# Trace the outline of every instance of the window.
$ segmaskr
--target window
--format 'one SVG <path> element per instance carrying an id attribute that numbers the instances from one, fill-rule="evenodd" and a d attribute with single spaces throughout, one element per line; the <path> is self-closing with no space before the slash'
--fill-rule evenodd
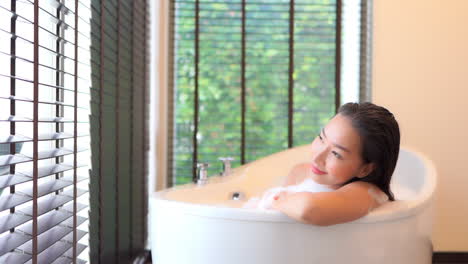
<path id="1" fill-rule="evenodd" d="M 357 21 L 349 13 L 361 12 L 359 8 L 346 8 L 345 20 L 342 19 L 343 7 L 360 6 L 359 2 L 343 4 L 341 0 L 231 0 L 227 1 L 209 0 L 173 0 L 171 11 L 172 54 L 170 63 L 169 106 L 169 157 L 168 164 L 169 184 L 181 184 L 191 181 L 195 174 L 196 162 L 207 162 L 211 164 L 211 176 L 222 170 L 218 157 L 230 156 L 235 158 L 235 165 L 243 164 L 278 151 L 291 147 L 309 143 L 322 126 L 332 117 L 340 103 L 342 34 L 350 44 L 358 38 L 350 36 L 360 34 L 359 23 L 355 23 L 357 30 L 343 32 L 342 21 Z M 359 48 L 352 46 L 353 55 L 344 59 L 354 65 L 353 72 L 359 75 Z M 361 81 L 348 74 L 347 79 L 356 82 Z"/>
<path id="2" fill-rule="evenodd" d="M 91 79 L 90 54 L 90 21 L 91 14 L 89 1 L 53 0 L 34 1 L 26 0 L 0 1 L 0 154 L 0 263 L 23 263 L 27 261 L 41 263 L 55 263 L 70 262 L 75 258 L 79 264 L 88 261 L 88 211 L 89 199 L 88 190 L 90 162 L 89 109 Z"/>

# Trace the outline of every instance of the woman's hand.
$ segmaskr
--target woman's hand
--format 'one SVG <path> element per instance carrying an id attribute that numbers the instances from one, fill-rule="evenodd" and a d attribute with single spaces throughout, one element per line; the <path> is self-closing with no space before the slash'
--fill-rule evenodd
<path id="1" fill-rule="evenodd" d="M 273 209 L 278 210 L 280 211 L 281 205 L 285 203 L 287 198 L 290 193 L 286 191 L 282 191 L 273 196 L 272 207 Z"/>
<path id="2" fill-rule="evenodd" d="M 286 198 L 290 193 L 287 191 L 274 191 L 270 194 L 266 193 L 265 204 L 267 205 L 264 205 L 266 209 L 271 209 L 280 211 L 280 203 L 284 203 L 286 199 Z"/>
<path id="3" fill-rule="evenodd" d="M 311 193 L 294 193 L 283 191 L 276 194 L 273 198 L 271 205 L 273 209 L 279 211 L 296 220 L 305 223 L 304 214 L 306 212 L 307 208 L 309 202 L 308 197 Z"/>

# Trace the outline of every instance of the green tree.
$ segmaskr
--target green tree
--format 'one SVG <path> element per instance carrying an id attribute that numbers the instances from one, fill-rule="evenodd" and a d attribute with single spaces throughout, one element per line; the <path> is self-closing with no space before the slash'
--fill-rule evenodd
<path id="1" fill-rule="evenodd" d="M 210 175 L 221 171 L 221 165 L 217 158 L 221 156 L 232 156 L 236 158 L 234 165 L 240 165 L 241 145 L 241 106 L 242 0 L 235 0 L 218 2 L 212 1 L 200 1 L 199 24 L 199 68 L 198 83 L 199 87 L 198 150 L 198 161 L 209 162 L 213 165 L 210 170 Z M 247 2 L 245 18 L 246 62 L 245 82 L 246 90 L 246 160 L 251 161 L 284 149 L 288 148 L 288 128 L 289 42 L 290 2 L 282 0 L 265 2 L 261 1 Z M 294 99 L 293 138 L 295 146 L 309 143 L 324 124 L 335 112 L 335 49 L 336 5 L 335 1 L 295 1 L 294 34 Z M 195 1 L 175 1 L 174 28 L 174 127 L 173 172 L 176 176 L 176 184 L 186 183 L 192 179 L 194 116 L 195 59 Z"/>

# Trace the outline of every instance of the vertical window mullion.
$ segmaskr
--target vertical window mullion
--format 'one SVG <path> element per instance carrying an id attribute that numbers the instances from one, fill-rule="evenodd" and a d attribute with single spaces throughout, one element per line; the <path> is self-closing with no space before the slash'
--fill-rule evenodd
<path id="1" fill-rule="evenodd" d="M 337 112 L 340 105 L 340 92 L 341 60 L 341 41 L 342 35 L 341 37 L 342 32 L 341 28 L 342 22 L 342 0 L 336 0 L 336 23 L 335 27 L 336 31 L 335 36 L 335 112 Z"/>
<path id="2" fill-rule="evenodd" d="M 289 63 L 288 86 L 288 148 L 293 147 L 293 135 L 294 129 L 293 131 L 294 121 L 293 123 L 294 117 L 294 81 L 293 77 L 294 71 L 294 26 L 295 4 L 295 0 L 290 0 L 290 6 L 289 15 L 290 13 L 289 22 Z"/>
<path id="3" fill-rule="evenodd" d="M 242 0 L 242 16 L 241 49 L 241 164 L 245 164 L 245 147 L 246 130 L 245 125 L 246 103 L 246 63 L 245 59 L 246 47 L 246 0 Z"/>
<path id="4" fill-rule="evenodd" d="M 200 6 L 199 0 L 195 0 L 195 43 L 194 42 L 195 47 L 195 74 L 194 107 L 194 121 L 193 144 L 193 182 L 196 178 L 196 174 L 198 159 L 198 142 L 197 140 L 199 116 L 199 31 L 200 33 L 199 16 Z"/>

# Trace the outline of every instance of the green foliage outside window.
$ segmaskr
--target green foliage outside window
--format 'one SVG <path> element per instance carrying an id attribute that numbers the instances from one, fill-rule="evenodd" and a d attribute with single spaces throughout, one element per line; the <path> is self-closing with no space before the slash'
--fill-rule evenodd
<path id="1" fill-rule="evenodd" d="M 199 68 L 198 83 L 199 87 L 198 152 L 198 162 L 210 162 L 209 174 L 213 175 L 221 171 L 221 163 L 217 159 L 224 156 L 231 156 L 235 158 L 234 167 L 240 165 L 241 156 L 241 101 L 242 9 L 241 0 L 219 1 L 200 1 L 199 26 Z M 283 0 L 246 1 L 245 70 L 246 104 L 245 120 L 246 130 L 246 161 L 248 162 L 281 150 L 288 148 L 288 128 L 289 42 L 290 2 Z M 335 112 L 335 69 L 336 1 L 326 0 L 318 1 L 296 0 L 294 10 L 294 57 L 293 138 L 294 146 L 306 144 L 312 141 L 318 131 Z M 173 27 L 174 33 L 173 82 L 174 104 L 172 171 L 175 185 L 186 183 L 192 180 L 194 115 L 195 59 L 195 1 L 182 0 L 174 2 Z"/>

